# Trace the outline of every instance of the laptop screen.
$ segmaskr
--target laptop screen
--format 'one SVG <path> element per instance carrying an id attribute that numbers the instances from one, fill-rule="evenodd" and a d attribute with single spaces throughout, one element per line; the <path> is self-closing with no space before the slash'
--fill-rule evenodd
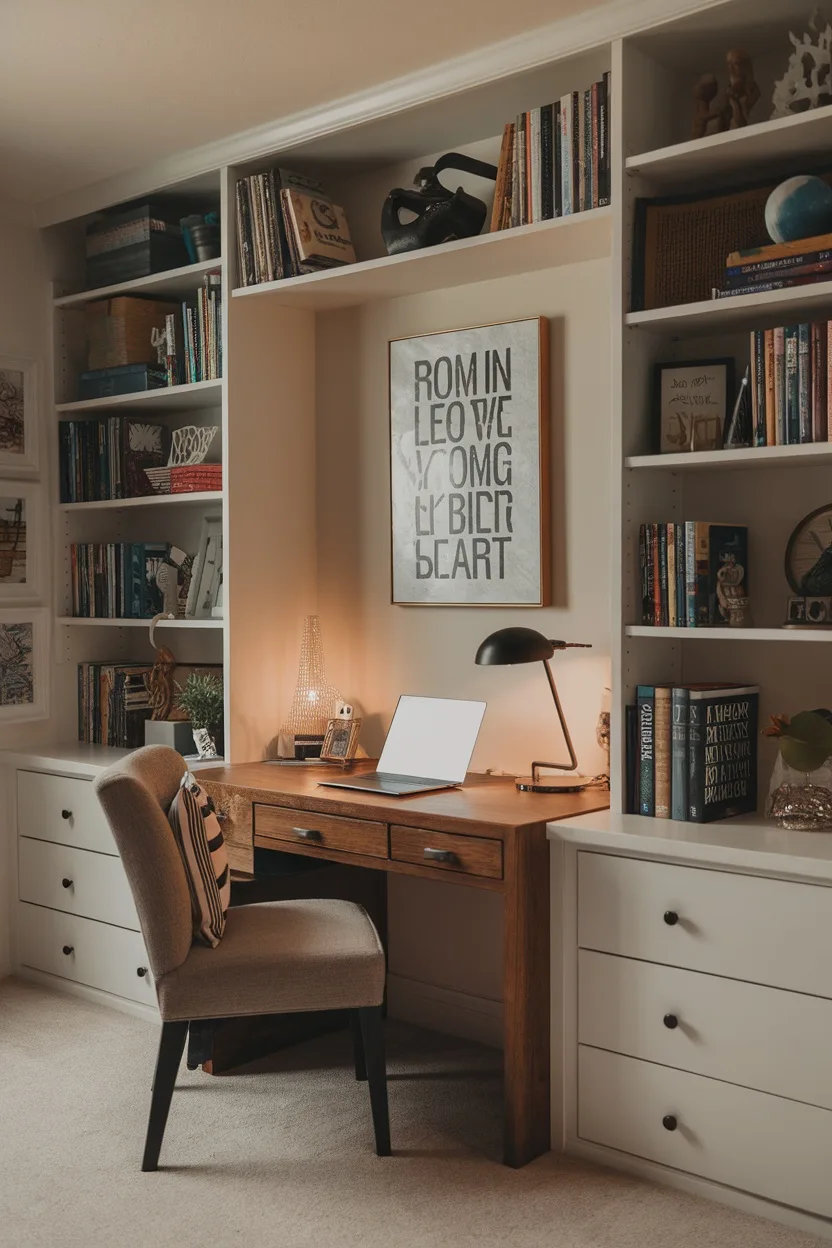
<path id="1" fill-rule="evenodd" d="M 409 777 L 441 780 L 451 783 L 463 783 L 471 759 L 486 706 L 485 702 L 401 695 L 377 767 L 378 772 Z"/>

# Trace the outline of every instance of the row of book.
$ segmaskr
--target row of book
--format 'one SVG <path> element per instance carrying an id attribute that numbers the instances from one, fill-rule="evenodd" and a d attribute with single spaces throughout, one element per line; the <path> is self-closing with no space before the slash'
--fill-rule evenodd
<path id="1" fill-rule="evenodd" d="M 187 559 L 184 552 L 166 542 L 143 543 L 75 543 L 70 546 L 72 616 L 82 618 L 150 619 L 163 610 L 163 593 L 156 581 L 160 567 L 167 562 L 180 569 Z M 179 595 L 180 610 L 176 614 L 184 616 L 184 602 L 187 586 L 182 585 Z"/>
<path id="2" fill-rule="evenodd" d="M 218 379 L 222 376 L 221 277 L 219 271 L 205 274 L 202 284 L 196 290 L 195 301 L 183 301 L 181 305 L 181 326 L 177 315 L 166 315 L 165 341 L 165 362 L 166 382 L 168 386 Z"/>
<path id="3" fill-rule="evenodd" d="M 611 164 L 609 143 L 610 127 L 610 76 L 608 72 L 587 90 L 569 92 L 556 102 L 524 112 L 504 128 L 490 229 L 495 231 L 569 215 L 610 203 Z"/>
<path id="4" fill-rule="evenodd" d="M 643 625 L 660 627 L 709 627 L 726 625 L 729 620 L 729 603 L 748 592 L 748 534 L 746 526 L 687 521 L 678 523 L 642 523 L 639 532 L 639 552 Z"/>
<path id="5" fill-rule="evenodd" d="M 171 432 L 166 426 L 140 422 L 122 416 L 96 420 L 70 420 L 59 422 L 59 468 L 60 502 L 68 503 L 114 500 L 146 496 L 153 492 L 145 470 L 158 468 L 167 464 L 171 446 Z"/>
<path id="6" fill-rule="evenodd" d="M 238 262 L 242 285 L 248 286 L 295 276 L 355 262 L 355 255 L 344 211 L 327 196 L 319 182 L 283 168 L 275 167 L 264 172 L 239 179 L 236 185 L 236 209 Z"/>
<path id="7" fill-rule="evenodd" d="M 696 685 L 638 685 L 636 705 L 627 707 L 626 727 L 627 763 L 627 812 L 701 823 L 755 811 L 757 802 L 757 738 L 759 686 L 732 684 Z"/>
<path id="8" fill-rule="evenodd" d="M 832 386 L 829 374 L 832 363 L 832 321 L 817 321 L 765 330 L 751 331 L 750 373 L 753 441 L 755 446 L 790 445 L 829 441 L 832 428 Z"/>
<path id="9" fill-rule="evenodd" d="M 131 749 L 144 745 L 144 724 L 152 715 L 148 679 L 151 669 L 147 662 L 83 662 L 78 665 L 77 675 L 78 693 L 78 740 L 83 743 Z"/>
<path id="10" fill-rule="evenodd" d="M 726 259 L 724 283 L 722 287 L 713 289 L 712 294 L 715 299 L 741 295 L 762 293 L 832 279 L 832 233 L 788 242 L 771 244 L 730 252 Z"/>

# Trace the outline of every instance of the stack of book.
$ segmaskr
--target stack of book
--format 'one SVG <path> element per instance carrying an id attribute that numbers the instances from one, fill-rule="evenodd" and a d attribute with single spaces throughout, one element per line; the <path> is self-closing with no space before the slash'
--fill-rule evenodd
<path id="1" fill-rule="evenodd" d="M 557 102 L 524 112 L 504 127 L 491 223 L 491 232 L 572 214 L 610 204 L 610 74 L 605 72 L 603 78 L 585 90 L 568 93 Z"/>
<path id="2" fill-rule="evenodd" d="M 221 273 L 217 271 L 206 274 L 193 299 L 181 302 L 181 324 L 177 315 L 167 315 L 166 320 L 166 380 L 168 386 L 219 379 L 222 375 L 221 284 Z"/>
<path id="3" fill-rule="evenodd" d="M 238 264 L 242 285 L 248 286 L 353 263 L 356 259 L 344 211 L 327 196 L 319 182 L 276 166 L 266 172 L 239 179 L 236 186 Z"/>
<path id="4" fill-rule="evenodd" d="M 832 233 L 785 243 L 777 243 L 731 252 L 726 259 L 724 287 L 712 289 L 714 299 L 741 295 L 761 293 L 832 279 Z"/>
<path id="5" fill-rule="evenodd" d="M 171 442 L 171 433 L 165 426 L 138 422 L 121 416 L 101 420 L 61 421 L 59 428 L 59 457 L 60 501 L 66 503 L 101 501 L 144 496 L 152 492 L 146 473 L 147 469 L 156 469 L 167 463 Z"/>
<path id="6" fill-rule="evenodd" d="M 816 321 L 750 332 L 750 371 L 753 439 L 755 446 L 791 445 L 829 441 L 832 427 L 832 388 L 828 371 L 832 365 L 832 321 Z"/>
<path id="7" fill-rule="evenodd" d="M 84 662 L 78 665 L 78 738 L 80 742 L 128 749 L 137 748 L 144 744 L 144 724 L 152 715 L 147 679 L 151 669 L 147 662 L 121 662 L 99 663 Z"/>
<path id="8" fill-rule="evenodd" d="M 183 552 L 165 542 L 147 543 L 76 543 L 70 547 L 71 572 L 72 616 L 79 618 L 114 618 L 137 619 L 151 618 L 163 610 L 162 593 L 155 580 L 161 564 L 172 562 L 179 566 L 186 557 Z"/>
<path id="9" fill-rule="evenodd" d="M 639 544 L 643 625 L 660 627 L 706 627 L 726 625 L 728 619 L 720 601 L 719 585 L 722 580 L 732 593 L 748 593 L 748 534 L 745 526 L 688 521 L 681 523 L 654 523 L 640 525 Z"/>
<path id="10" fill-rule="evenodd" d="M 636 706 L 627 706 L 627 745 L 628 813 L 702 823 L 755 811 L 757 798 L 757 734 L 759 687 L 751 685 L 725 684 L 721 685 L 638 685 Z"/>

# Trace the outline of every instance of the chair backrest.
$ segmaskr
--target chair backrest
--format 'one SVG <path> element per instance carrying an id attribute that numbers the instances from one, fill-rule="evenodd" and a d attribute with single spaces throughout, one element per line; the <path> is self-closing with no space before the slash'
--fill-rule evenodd
<path id="1" fill-rule="evenodd" d="M 138 913 L 152 972 L 156 979 L 182 964 L 188 955 L 192 941 L 191 903 L 185 869 L 166 814 L 187 768 L 183 758 L 168 746 L 152 745 L 137 750 L 104 772 L 95 782 L 95 789 L 108 820 L 122 860 Z"/>

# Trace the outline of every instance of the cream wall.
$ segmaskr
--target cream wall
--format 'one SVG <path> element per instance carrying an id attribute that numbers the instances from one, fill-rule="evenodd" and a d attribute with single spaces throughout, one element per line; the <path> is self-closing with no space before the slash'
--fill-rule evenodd
<path id="1" fill-rule="evenodd" d="M 591 642 L 594 649 L 556 655 L 554 669 L 583 772 L 600 771 L 603 757 L 595 741 L 595 725 L 608 675 L 609 633 L 609 371 L 607 333 L 610 292 L 609 264 L 596 261 L 318 316 L 317 345 L 319 606 L 330 675 L 339 688 L 362 708 L 366 717 L 362 743 L 376 755 L 400 693 L 483 698 L 489 705 L 472 764 L 475 769 L 527 771 L 531 757 L 565 757 L 548 688 L 541 667 L 478 668 L 473 660 L 479 641 L 496 628 L 520 622 L 566 640 Z M 536 315 L 550 317 L 551 363 L 553 606 L 543 609 L 404 608 L 390 605 L 390 537 L 388 451 L 387 344 L 390 338 Z M 392 1009 L 465 1029 L 465 1009 L 471 1009 L 470 1034 L 493 1035 L 500 995 L 500 898 L 490 894 L 426 881 L 390 877 L 390 964 Z"/>
<path id="2" fill-rule="evenodd" d="M 45 458 L 48 448 L 44 433 L 44 401 L 46 380 L 43 374 L 48 328 L 45 266 L 39 232 L 27 226 L 5 221 L 0 206 L 0 355 L 35 358 L 39 366 L 39 418 L 41 483 L 49 478 Z M 10 820 L 4 818 L 0 836 L 0 977 L 10 972 L 9 952 L 14 840 Z M 49 739 L 54 730 L 51 720 L 28 723 L 0 725 L 0 749 L 37 744 Z M 42 484 L 39 491 L 43 532 L 48 534 L 48 520 L 46 486 Z M 50 552 L 45 541 L 41 557 L 45 564 L 43 581 L 46 586 L 50 581 Z M 0 809 L 8 810 L 8 801 Z"/>

